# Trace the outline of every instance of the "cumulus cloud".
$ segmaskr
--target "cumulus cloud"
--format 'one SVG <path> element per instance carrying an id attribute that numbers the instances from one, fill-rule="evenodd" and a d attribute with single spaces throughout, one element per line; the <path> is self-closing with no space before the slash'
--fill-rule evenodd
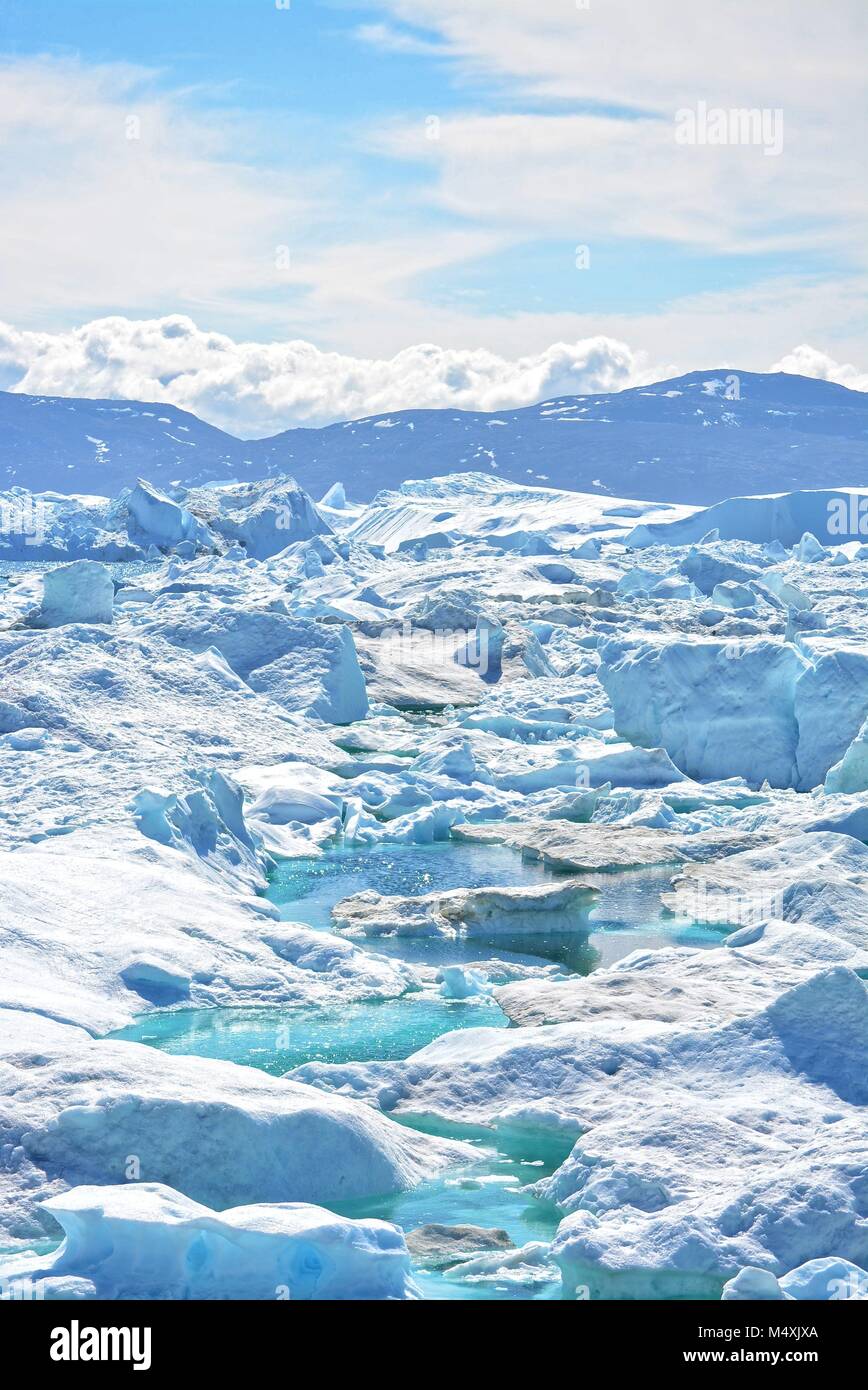
<path id="1" fill-rule="evenodd" d="M 853 390 L 868 391 L 868 372 L 861 371 L 849 363 L 842 364 L 837 362 L 829 355 L 807 344 L 801 344 L 772 366 L 771 370 L 801 375 L 834 382 L 845 386 Z"/>
<path id="2" fill-rule="evenodd" d="M 614 391 L 676 374 L 618 339 L 602 336 L 555 343 L 535 353 L 509 358 L 485 349 L 454 349 L 427 343 L 409 347 L 388 358 L 370 358 L 323 351 L 307 341 L 258 343 L 200 329 L 188 316 L 172 315 L 157 319 L 133 320 L 119 316 L 101 319 L 63 333 L 22 331 L 0 323 L 0 387 L 32 394 L 169 402 L 233 433 L 255 438 L 297 425 L 314 426 L 407 408 L 452 408 L 493 411 L 516 408 L 561 395 Z M 868 390 L 868 375 L 804 344 L 770 368 L 838 381 L 853 388 Z"/>
<path id="3" fill-rule="evenodd" d="M 305 340 L 276 343 L 237 342 L 224 334 L 203 331 L 187 316 L 175 315 L 137 322 L 117 315 L 99 320 L 61 334 L 22 331 L 0 324 L 0 386 L 32 394 L 117 398 L 170 402 L 232 432 L 256 437 L 296 425 L 320 425 L 396 409 L 450 407 L 491 411 L 525 405 L 560 394 L 616 390 L 650 378 L 646 363 L 624 343 L 603 336 L 553 345 L 535 354 L 509 359 L 483 349 L 447 349 L 427 343 L 409 347 L 389 358 L 373 359 L 322 351 Z"/>

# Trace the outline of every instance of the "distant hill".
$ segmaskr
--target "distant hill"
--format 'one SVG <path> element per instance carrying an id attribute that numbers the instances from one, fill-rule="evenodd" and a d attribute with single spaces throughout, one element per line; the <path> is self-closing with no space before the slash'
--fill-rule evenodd
<path id="1" fill-rule="evenodd" d="M 292 429 L 264 440 L 242 441 L 173 406 L 0 393 L 0 488 L 17 484 L 36 490 L 114 494 L 143 475 L 161 487 L 256 479 L 287 472 L 316 498 L 336 481 L 343 481 L 352 500 L 363 501 L 404 481 L 458 472 L 490 470 L 512 481 L 651 500 L 706 504 L 736 495 L 839 485 L 868 486 L 868 395 L 832 383 L 786 374 L 721 371 L 696 373 L 616 393 L 563 397 L 517 410 L 483 413 L 448 409 L 399 411 L 317 429 Z M 731 398 L 736 377 L 738 398 Z"/>

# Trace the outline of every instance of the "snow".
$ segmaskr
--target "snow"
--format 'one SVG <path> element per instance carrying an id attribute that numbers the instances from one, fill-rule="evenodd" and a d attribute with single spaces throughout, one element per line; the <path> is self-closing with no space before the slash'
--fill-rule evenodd
<path id="1" fill-rule="evenodd" d="M 273 1078 L 254 1069 L 203 1058 L 164 1056 L 155 1068 L 153 1050 L 135 1043 L 82 1040 L 76 1032 L 54 1045 L 21 1043 L 14 1031 L 0 1037 L 0 1115 L 12 1162 L 3 1172 L 0 1187 L 0 1229 L 6 1237 L 29 1238 L 49 1226 L 39 1214 L 42 1201 L 75 1186 L 122 1184 L 131 1177 L 176 1188 L 194 1201 L 219 1209 L 262 1202 L 332 1202 L 400 1191 L 468 1156 L 466 1146 L 425 1136 L 393 1123 L 354 1101 L 324 1096 L 308 1087 Z"/>

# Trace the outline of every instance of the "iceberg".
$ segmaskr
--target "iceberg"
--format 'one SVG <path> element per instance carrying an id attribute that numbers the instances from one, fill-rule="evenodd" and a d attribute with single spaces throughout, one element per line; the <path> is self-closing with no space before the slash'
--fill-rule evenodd
<path id="1" fill-rule="evenodd" d="M 0 1174 L 0 1232 L 23 1239 L 44 1229 L 39 1203 L 71 1187 L 123 1184 L 137 1178 L 175 1188 L 196 1202 L 219 1210 L 263 1202 L 303 1202 L 321 1204 L 401 1191 L 473 1154 L 466 1145 L 429 1137 L 397 1125 L 357 1102 L 336 1098 L 244 1066 L 204 1058 L 163 1055 L 157 1068 L 152 1049 L 135 1043 L 82 1039 L 74 1032 L 51 1046 L 16 1039 L 14 1025 L 10 1035 L 0 1034 L 0 1113 L 16 1162 Z"/>

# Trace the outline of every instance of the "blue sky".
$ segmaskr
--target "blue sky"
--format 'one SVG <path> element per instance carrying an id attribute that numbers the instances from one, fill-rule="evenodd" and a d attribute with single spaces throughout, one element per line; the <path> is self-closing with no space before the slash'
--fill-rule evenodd
<path id="1" fill-rule="evenodd" d="M 437 382 L 416 365 L 402 385 L 394 368 L 380 375 L 406 404 L 432 404 L 452 354 L 494 354 L 505 367 L 474 359 L 485 384 L 520 402 L 546 374 L 547 352 L 566 344 L 579 390 L 604 388 L 693 367 L 732 365 L 761 369 L 796 360 L 802 369 L 860 382 L 868 364 L 860 355 L 866 318 L 864 153 L 866 9 L 861 0 L 801 8 L 796 29 L 790 0 L 726 0 L 707 6 L 668 0 L 385 0 L 370 4 L 295 0 L 287 10 L 270 0 L 0 0 L 0 174 L 6 194 L 0 285 L 0 383 L 20 389 L 112 390 L 107 361 L 118 356 L 118 377 L 148 385 L 150 367 L 135 331 L 122 325 L 106 352 L 106 330 L 81 332 L 104 319 L 144 323 L 179 314 L 192 322 L 190 369 L 201 383 L 217 335 L 240 344 L 311 343 L 317 375 L 331 370 L 321 354 L 338 354 L 343 379 L 425 342 L 440 350 Z M 676 114 L 698 105 L 780 112 L 782 149 L 729 139 L 716 148 L 679 145 Z M 307 387 L 276 392 L 294 418 L 322 419 L 350 405 L 339 387 L 318 393 Z M 301 373 L 297 352 L 291 363 L 256 370 Z M 241 389 L 223 380 L 226 412 Z"/>

